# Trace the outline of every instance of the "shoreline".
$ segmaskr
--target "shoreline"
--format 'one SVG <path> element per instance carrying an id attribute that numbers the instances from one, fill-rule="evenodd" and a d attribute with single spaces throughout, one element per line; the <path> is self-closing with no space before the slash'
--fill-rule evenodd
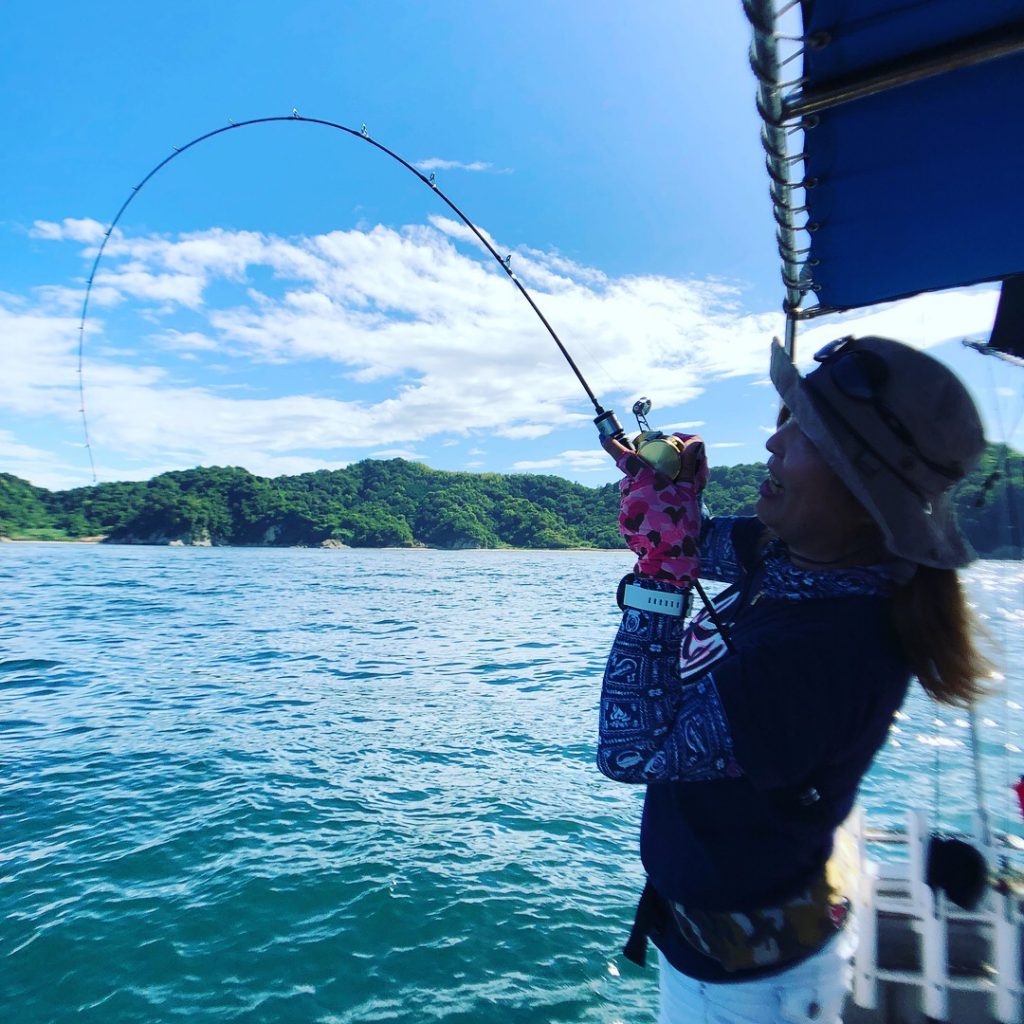
<path id="1" fill-rule="evenodd" d="M 578 547 L 559 548 L 509 547 L 470 547 L 444 548 L 425 545 L 402 546 L 356 547 L 349 545 L 261 545 L 161 544 L 146 544 L 111 542 L 108 547 L 139 548 L 176 548 L 244 550 L 275 550 L 356 551 L 459 552 L 467 551 L 506 552 L 532 552 L 591 553 L 628 552 L 626 545 L 621 548 Z M 107 539 L 103 535 L 94 537 L 58 539 L 42 539 L 23 537 L 0 537 L 0 543 L 62 545 L 99 545 Z"/>
<path id="2" fill-rule="evenodd" d="M 145 544 L 112 542 L 109 547 L 186 548 L 204 549 L 263 550 L 356 551 L 457 552 L 511 552 L 604 553 L 629 552 L 625 545 L 619 548 L 579 547 L 557 548 L 495 547 L 491 548 L 477 547 L 440 548 L 425 545 L 403 546 L 357 547 L 341 545 L 223 545 L 170 543 L 166 544 Z M 46 539 L 0 536 L 0 544 L 91 545 L 98 545 L 106 541 L 106 534 L 80 538 Z M 1000 554 L 979 555 L 976 561 L 1024 562 L 1024 556 L 1016 557 Z"/>
<path id="3" fill-rule="evenodd" d="M 0 537 L 0 543 L 29 543 L 52 544 L 99 544 L 106 540 L 106 535 L 99 535 L 76 538 L 65 538 L 61 539 L 47 538 L 17 537 L 10 537 L 5 535 Z"/>

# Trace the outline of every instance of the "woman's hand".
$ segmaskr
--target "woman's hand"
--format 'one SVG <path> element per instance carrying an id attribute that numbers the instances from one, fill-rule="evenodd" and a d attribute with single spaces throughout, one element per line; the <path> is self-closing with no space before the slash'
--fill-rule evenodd
<path id="1" fill-rule="evenodd" d="M 619 485 L 621 494 L 619 528 L 629 547 L 638 557 L 634 572 L 640 575 L 662 580 L 680 588 L 689 588 L 700 572 L 698 548 L 701 524 L 700 496 L 707 482 L 708 470 L 703 439 L 696 435 L 674 434 L 682 444 L 682 468 L 677 479 L 673 480 L 654 469 L 637 454 L 612 438 L 604 437 L 600 441 L 626 475 Z"/>
<path id="2" fill-rule="evenodd" d="M 700 436 L 677 433 L 672 435 L 681 443 L 682 449 L 681 468 L 676 477 L 677 482 L 696 482 L 702 491 L 706 483 L 707 467 L 704 441 Z M 602 446 L 612 457 L 623 472 L 631 475 L 640 470 L 645 463 L 634 450 L 626 447 L 614 438 L 602 435 L 600 439 Z M 697 481 L 698 474 L 702 472 L 705 478 Z"/>

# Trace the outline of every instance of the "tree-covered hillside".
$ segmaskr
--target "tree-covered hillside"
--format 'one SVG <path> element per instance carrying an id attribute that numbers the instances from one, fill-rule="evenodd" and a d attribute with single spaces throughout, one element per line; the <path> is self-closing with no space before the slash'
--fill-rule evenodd
<path id="1" fill-rule="evenodd" d="M 594 489 L 553 476 L 477 474 L 440 471 L 398 459 L 387 461 L 366 460 L 342 469 L 266 479 L 239 468 L 204 468 L 163 474 L 147 482 L 108 483 L 54 493 L 7 474 L 0 474 L 0 535 L 12 538 L 69 539 L 102 535 L 116 543 L 284 546 L 338 544 L 365 547 L 424 545 L 445 548 L 512 546 L 528 548 L 621 547 L 617 526 L 618 491 L 612 483 Z M 1024 519 L 1024 458 L 999 446 L 990 446 L 977 471 L 957 488 L 957 507 L 965 531 L 979 553 L 996 557 L 1021 557 L 1013 526 Z M 760 464 L 712 468 L 705 499 L 714 514 L 751 514 L 765 468 Z"/>
<path id="2" fill-rule="evenodd" d="M 548 548 L 620 546 L 616 526 L 617 496 L 614 487 L 588 488 L 557 477 L 438 472 L 420 464 L 397 459 L 388 461 L 367 460 L 338 471 L 325 471 L 273 479 L 258 477 L 241 468 L 207 468 L 163 474 L 145 483 L 113 483 L 53 493 L 6 474 L 0 474 L 0 535 L 15 538 L 70 538 L 103 535 L 111 542 L 291 546 L 313 546 L 333 542 L 355 546 L 517 547 Z"/>

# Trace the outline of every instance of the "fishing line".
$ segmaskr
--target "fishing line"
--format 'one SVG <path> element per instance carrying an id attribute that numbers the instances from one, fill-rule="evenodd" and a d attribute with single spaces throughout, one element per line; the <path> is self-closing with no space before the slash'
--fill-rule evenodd
<path id="1" fill-rule="evenodd" d="M 85 332 L 89 303 L 97 271 L 108 242 L 125 212 L 149 181 L 166 166 L 187 151 L 212 138 L 253 125 L 291 122 L 321 126 L 338 131 L 372 146 L 401 165 L 435 193 L 473 234 L 500 266 L 536 314 L 577 378 L 595 409 L 594 422 L 601 437 L 615 439 L 628 448 L 633 448 L 614 412 L 603 408 L 563 343 L 528 291 L 511 268 L 511 255 L 502 256 L 475 225 L 438 185 L 433 171 L 428 176 L 391 149 L 371 137 L 365 124 L 358 130 L 329 120 L 304 117 L 294 108 L 290 115 L 255 118 L 229 124 L 205 133 L 178 147 L 153 167 L 137 185 L 133 187 L 107 228 L 97 251 L 87 280 L 78 332 L 78 368 L 80 407 L 85 443 L 94 485 L 97 477 L 86 408 L 83 364 Z M 647 428 L 643 415 L 651 407 L 648 400 L 642 399 L 634 405 L 634 415 L 642 405 L 643 413 L 637 417 L 642 430 L 635 448 L 651 464 L 674 477 L 681 463 L 681 455 L 673 438 Z M 705 593 L 698 587 L 699 595 L 713 617 L 714 612 Z"/>
<path id="2" fill-rule="evenodd" d="M 597 414 L 595 420 L 601 432 L 610 436 L 625 436 L 613 412 L 604 410 L 563 343 L 528 291 L 511 268 L 511 255 L 501 256 L 485 236 L 437 184 L 433 171 L 428 176 L 392 150 L 371 137 L 365 124 L 358 130 L 328 120 L 305 117 L 293 109 L 291 115 L 256 118 L 229 124 L 201 135 L 178 147 L 149 171 L 138 185 L 134 186 L 106 230 L 97 252 L 87 281 L 78 331 L 78 368 L 80 407 L 85 443 L 94 485 L 97 478 L 86 409 L 83 366 L 84 336 L 90 298 L 96 273 L 108 242 L 122 216 L 146 184 L 163 168 L 186 151 L 207 140 L 238 129 L 260 124 L 294 122 L 321 126 L 336 130 L 369 144 L 400 164 L 434 192 L 470 230 L 500 266 L 532 308 L 583 387 Z"/>

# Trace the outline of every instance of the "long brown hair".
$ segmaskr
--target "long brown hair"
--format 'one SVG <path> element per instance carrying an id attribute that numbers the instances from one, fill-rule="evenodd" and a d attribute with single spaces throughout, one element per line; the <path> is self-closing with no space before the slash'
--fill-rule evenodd
<path id="1" fill-rule="evenodd" d="M 913 672 L 929 695 L 941 703 L 963 707 L 968 706 L 990 691 L 983 681 L 991 677 L 993 666 L 977 647 L 975 637 L 978 626 L 968 606 L 957 571 L 919 565 L 910 581 L 894 590 L 892 601 L 892 618 L 900 644 Z M 781 427 L 792 415 L 784 404 L 778 414 L 777 427 Z M 872 529 L 881 545 L 881 532 L 872 524 Z"/>
<path id="2" fill-rule="evenodd" d="M 967 604 L 956 570 L 918 566 L 913 579 L 895 590 L 892 600 L 893 619 L 899 639 L 912 670 L 931 697 L 942 703 L 964 707 L 989 692 L 983 681 L 991 676 L 993 666 L 977 647 L 975 637 L 978 627 Z"/>

